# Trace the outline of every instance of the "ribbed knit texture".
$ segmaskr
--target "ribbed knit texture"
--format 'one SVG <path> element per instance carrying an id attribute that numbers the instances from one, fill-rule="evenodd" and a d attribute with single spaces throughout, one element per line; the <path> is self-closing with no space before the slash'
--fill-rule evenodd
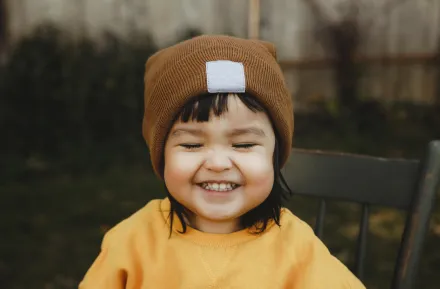
<path id="1" fill-rule="evenodd" d="M 162 178 L 163 170 L 160 163 L 161 161 L 166 137 L 178 112 L 187 101 L 194 97 L 207 92 L 206 62 L 218 60 L 227 60 L 243 63 L 245 72 L 246 86 L 246 92 L 254 96 L 265 106 L 280 137 L 280 145 L 281 167 L 286 163 L 291 150 L 293 131 L 293 108 L 291 96 L 286 86 L 283 74 L 276 60 L 276 51 L 274 45 L 264 41 L 243 39 L 227 36 L 199 36 L 159 51 L 147 60 L 145 74 L 145 86 L 144 99 L 145 107 L 143 123 L 143 135 L 149 147 L 153 167 L 157 175 Z"/>
<path id="2" fill-rule="evenodd" d="M 181 234 L 175 232 L 169 238 L 169 224 L 167 220 L 170 208 L 169 200 L 165 199 L 152 201 L 139 211 L 113 228 L 105 235 L 100 253 L 81 283 L 78 289 L 140 289 L 144 288 L 165 289 L 186 289 L 207 288 L 230 289 L 234 288 L 247 289 L 263 288 L 270 289 L 366 289 L 339 260 L 333 257 L 307 224 L 303 222 L 285 208 L 281 215 L 281 228 L 273 224 L 261 235 L 252 235 L 246 230 L 240 231 L 230 234 L 210 234 L 201 232 L 189 227 L 187 233 Z M 180 228 L 177 219 L 176 230 Z"/>

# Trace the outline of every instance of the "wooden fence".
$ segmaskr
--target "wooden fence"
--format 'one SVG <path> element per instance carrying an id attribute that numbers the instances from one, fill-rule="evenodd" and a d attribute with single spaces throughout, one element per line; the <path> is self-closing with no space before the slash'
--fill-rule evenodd
<path id="1" fill-rule="evenodd" d="M 363 98 L 370 98 L 385 102 L 410 102 L 422 104 L 432 104 L 440 102 L 440 66 L 439 55 L 434 53 L 424 53 L 420 54 L 407 54 L 380 56 L 366 56 L 360 55 L 354 58 L 354 62 L 360 67 L 359 96 Z M 335 60 L 330 58 L 304 58 L 300 59 L 281 60 L 280 64 L 285 74 L 286 80 L 295 100 L 302 107 L 311 102 L 327 100 L 336 97 L 336 89 L 334 79 Z"/>
<path id="2" fill-rule="evenodd" d="M 251 0 L 247 1 L 225 0 L 184 1 L 178 0 L 121 0 L 1 0 L 6 17 L 3 19 L 8 30 L 3 32 L 11 43 L 29 33 L 39 24 L 48 21 L 78 37 L 86 36 L 98 41 L 102 32 L 111 32 L 120 37 L 148 33 L 159 46 L 172 44 L 189 28 L 196 29 L 203 33 L 226 33 L 242 37 L 260 38 L 274 43 L 289 86 L 297 102 L 303 102 L 336 97 L 333 66 L 334 60 L 326 58 L 328 54 L 316 38 L 316 28 L 317 20 L 310 6 L 311 1 L 301 0 Z M 366 7 L 359 11 L 361 19 L 374 17 L 374 21 L 363 32 L 363 42 L 359 50 L 365 55 L 356 58 L 362 73 L 359 89 L 361 97 L 372 98 L 387 102 L 394 101 L 409 101 L 419 103 L 433 103 L 439 99 L 439 74 L 437 70 L 438 65 L 434 65 L 440 36 L 440 0 L 386 0 L 355 0 Z M 324 0 L 315 0 L 329 11 L 334 11 L 332 1 Z M 395 9 L 386 9 L 385 2 L 404 3 Z"/>

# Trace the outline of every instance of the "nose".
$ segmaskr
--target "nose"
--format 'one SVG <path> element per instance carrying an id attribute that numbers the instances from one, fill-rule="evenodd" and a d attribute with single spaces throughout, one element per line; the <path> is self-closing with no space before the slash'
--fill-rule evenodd
<path id="1" fill-rule="evenodd" d="M 208 154 L 204 164 L 205 168 L 211 171 L 218 172 L 220 172 L 231 169 L 233 165 L 230 157 L 226 151 L 222 150 L 213 150 L 208 153 Z"/>

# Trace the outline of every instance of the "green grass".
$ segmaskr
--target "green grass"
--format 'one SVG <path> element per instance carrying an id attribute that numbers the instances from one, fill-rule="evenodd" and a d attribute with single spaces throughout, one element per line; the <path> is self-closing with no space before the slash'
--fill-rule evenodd
<path id="1" fill-rule="evenodd" d="M 2 288 L 16 289 L 21 288 L 76 288 L 77 283 L 97 254 L 102 236 L 107 229 L 136 211 L 150 199 L 163 196 L 161 187 L 148 170 L 138 166 L 132 167 L 112 168 L 99 173 L 73 177 L 67 174 L 58 174 L 25 182 L 19 181 L 0 186 L 2 194 L 0 227 L 2 228 L 2 238 L 0 272 Z"/>

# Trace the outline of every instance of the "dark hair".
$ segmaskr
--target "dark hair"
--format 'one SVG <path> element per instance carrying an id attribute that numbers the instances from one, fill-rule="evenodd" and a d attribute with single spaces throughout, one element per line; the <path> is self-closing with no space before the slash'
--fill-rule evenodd
<path id="1" fill-rule="evenodd" d="M 242 228 L 249 228 L 255 225 L 256 233 L 261 233 L 265 231 L 270 220 L 272 220 L 280 227 L 280 219 L 281 209 L 284 201 L 291 195 L 291 191 L 281 173 L 279 162 L 280 161 L 279 150 L 278 134 L 274 126 L 273 128 L 275 133 L 275 145 L 273 158 L 274 178 L 274 183 L 271 191 L 268 197 L 258 206 L 243 215 L 240 220 Z M 174 120 L 179 120 L 185 123 L 191 121 L 204 122 L 209 121 L 212 112 L 216 117 L 221 115 L 228 110 L 228 93 L 212 94 L 207 93 L 196 97 L 185 104 Z M 188 210 L 174 198 L 165 187 L 166 192 L 171 204 L 170 215 L 169 213 L 170 223 L 170 234 L 171 236 L 175 212 L 182 225 L 182 231 L 179 233 L 185 233 L 187 226 L 185 219 L 188 217 Z M 236 94 L 246 107 L 254 112 L 266 112 L 266 109 L 252 96 L 246 93 Z"/>

